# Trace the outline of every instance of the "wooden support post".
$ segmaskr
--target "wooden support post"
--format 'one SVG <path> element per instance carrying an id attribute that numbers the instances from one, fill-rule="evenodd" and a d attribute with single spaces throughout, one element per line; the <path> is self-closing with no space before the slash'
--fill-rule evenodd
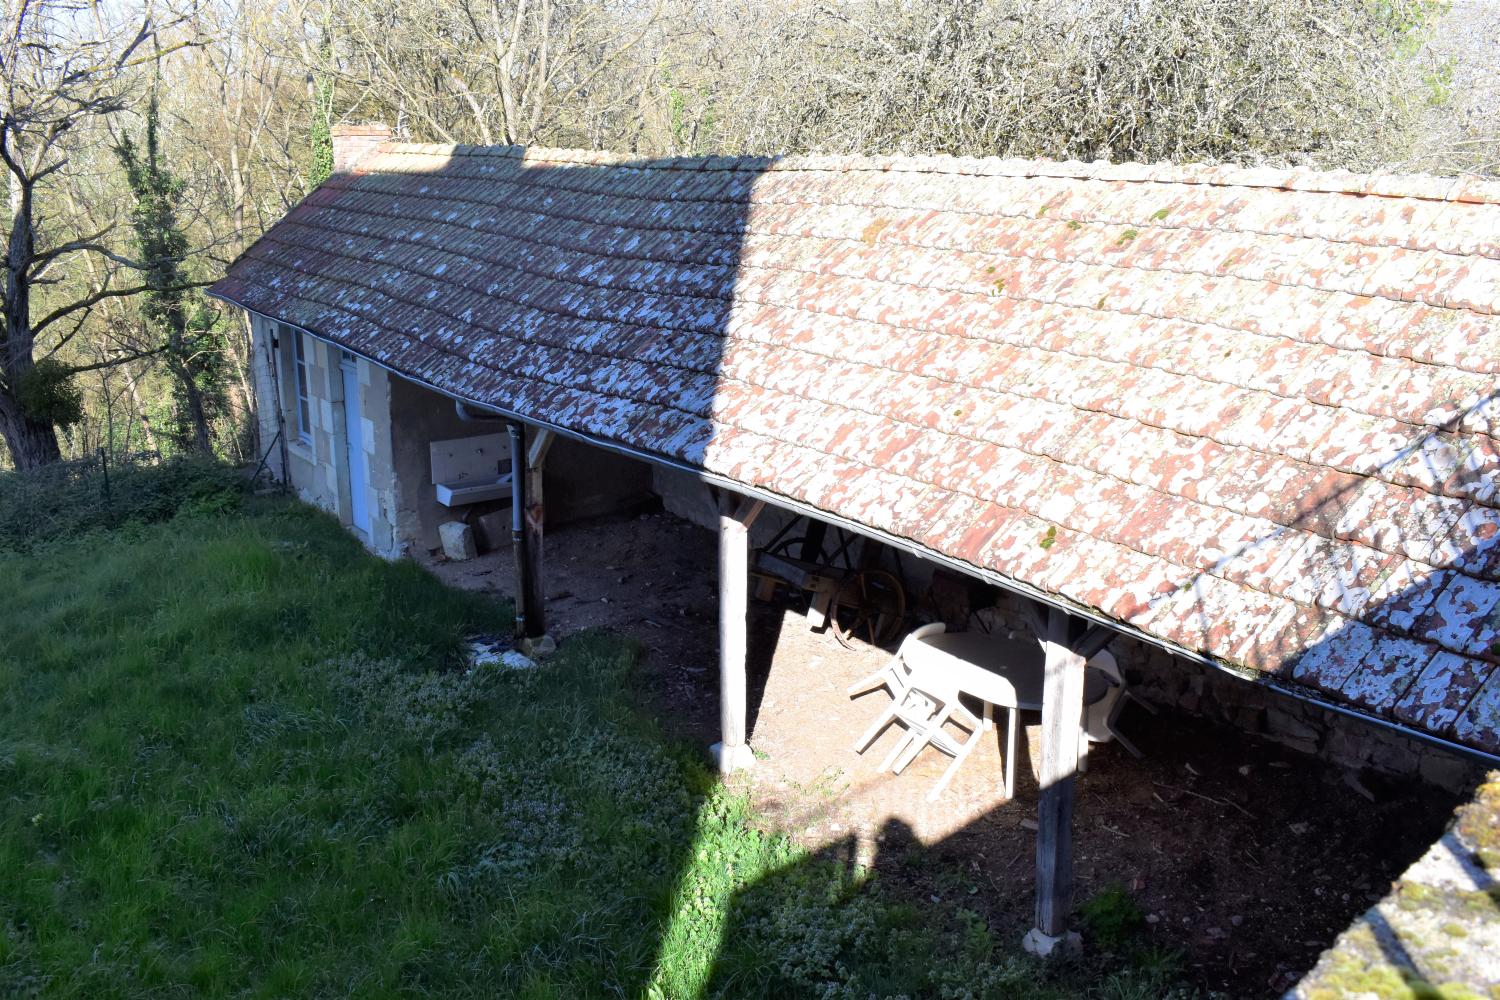
<path id="1" fill-rule="evenodd" d="M 748 529 L 764 507 L 764 503 L 723 491 L 718 495 L 719 525 L 719 644 L 721 688 L 721 741 L 712 748 L 720 772 L 725 774 L 753 765 L 754 757 L 746 742 L 747 694 L 746 672 L 749 562 Z"/>
<path id="2" fill-rule="evenodd" d="M 1076 947 L 1078 938 L 1067 930 L 1073 887 L 1071 823 L 1082 720 L 1085 659 L 1069 642 L 1069 617 L 1062 609 L 1047 609 L 1042 638 L 1045 650 L 1045 673 L 1042 716 L 1041 796 L 1038 817 L 1036 889 L 1036 925 L 1023 942 L 1026 950 L 1044 956 Z"/>
<path id="3" fill-rule="evenodd" d="M 525 534 L 525 553 L 527 564 L 525 601 L 526 605 L 526 620 L 525 637 L 533 640 L 546 635 L 545 604 L 545 586 L 543 569 L 544 517 L 544 467 L 547 454 L 555 438 L 555 433 L 549 430 L 537 430 L 531 438 L 526 449 L 525 464 L 525 508 L 524 512 Z"/>

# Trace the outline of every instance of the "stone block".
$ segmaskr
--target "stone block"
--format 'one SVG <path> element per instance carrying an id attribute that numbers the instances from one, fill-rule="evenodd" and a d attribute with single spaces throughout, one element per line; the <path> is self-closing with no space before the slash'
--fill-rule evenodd
<path id="1" fill-rule="evenodd" d="M 474 559 L 478 554 L 473 530 L 471 526 L 459 521 L 450 521 L 439 525 L 439 536 L 443 552 L 450 560 L 459 561 Z"/>
<path id="2" fill-rule="evenodd" d="M 1477 781 L 1481 768 L 1475 763 L 1448 752 L 1435 748 L 1427 748 L 1422 753 L 1418 767 L 1421 778 L 1428 783 L 1450 792 L 1462 791 Z"/>
<path id="3" fill-rule="evenodd" d="M 756 762 L 753 750 L 747 743 L 726 750 L 722 742 L 711 744 L 710 754 L 718 771 L 722 774 L 728 774 L 741 770 L 747 770 L 753 768 Z"/>
<path id="4" fill-rule="evenodd" d="M 940 567 L 932 572 L 928 595 L 933 604 L 937 619 L 946 622 L 969 622 L 972 605 L 971 593 L 974 588 L 971 578 Z"/>
<path id="5" fill-rule="evenodd" d="M 1236 726 L 1246 732 L 1254 734 L 1263 732 L 1265 727 L 1265 712 L 1262 707 L 1253 705 L 1240 705 L 1234 713 L 1234 722 Z"/>
<path id="6" fill-rule="evenodd" d="M 526 637 L 520 640 L 520 649 L 527 655 L 536 659 L 543 659 L 550 656 L 556 652 L 557 646 L 553 637 L 547 634 L 536 637 Z"/>
<path id="7" fill-rule="evenodd" d="M 1069 931 L 1057 936 L 1047 935 L 1038 928 L 1033 928 L 1025 936 L 1022 943 L 1023 951 L 1043 959 L 1077 956 L 1082 950 L 1082 938 L 1077 932 Z"/>
<path id="8" fill-rule="evenodd" d="M 509 548 L 511 541 L 511 511 L 506 508 L 487 513 L 475 518 L 475 526 L 476 541 L 480 551 L 486 553 Z"/>
<path id="9" fill-rule="evenodd" d="M 535 669 L 538 665 L 533 659 L 512 649 L 500 655 L 500 662 L 505 668 L 515 670 L 524 670 Z"/>
<path id="10" fill-rule="evenodd" d="M 1399 734 L 1388 732 L 1373 732 L 1367 744 L 1369 764 L 1376 770 L 1395 775 L 1406 775 L 1419 773 L 1421 752 L 1413 741 Z"/>

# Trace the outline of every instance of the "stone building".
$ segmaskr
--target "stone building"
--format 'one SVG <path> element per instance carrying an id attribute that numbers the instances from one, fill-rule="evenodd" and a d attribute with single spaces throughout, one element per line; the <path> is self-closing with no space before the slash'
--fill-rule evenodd
<path id="1" fill-rule="evenodd" d="M 1356 763 L 1453 779 L 1452 760 L 1500 761 L 1500 186 L 1495 181 L 1254 168 L 897 157 L 635 159 L 593 152 L 391 144 L 382 128 L 340 129 L 335 175 L 265 234 L 212 290 L 253 315 L 260 415 L 276 473 L 388 556 L 437 544 L 444 443 L 476 453 L 487 489 L 509 475 L 519 531 L 539 553 L 542 522 L 619 508 L 653 494 L 689 514 L 708 485 L 718 505 L 698 511 L 721 532 L 722 765 L 744 764 L 744 548 L 761 510 L 828 522 L 1000 590 L 1001 612 L 1049 622 L 1044 767 L 1043 842 L 1066 843 L 1069 734 L 1079 720 L 1066 679 L 1100 643 L 1112 643 L 1154 697 Z M 520 613 L 541 620 L 540 568 L 521 584 Z"/>

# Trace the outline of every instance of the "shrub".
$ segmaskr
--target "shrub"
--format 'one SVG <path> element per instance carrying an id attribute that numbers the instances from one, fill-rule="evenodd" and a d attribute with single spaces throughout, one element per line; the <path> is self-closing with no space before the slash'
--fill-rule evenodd
<path id="1" fill-rule="evenodd" d="M 95 459 L 57 464 L 26 472 L 0 472 L 0 551 L 31 551 L 47 545 L 65 543 L 98 531 L 157 522 L 182 514 L 197 515 L 224 513 L 237 509 L 244 493 L 243 477 L 232 467 L 210 459 L 183 457 L 155 465 L 106 465 Z"/>
<path id="2" fill-rule="evenodd" d="M 1078 907 L 1079 915 L 1091 940 L 1103 947 L 1111 949 L 1118 948 L 1128 942 L 1144 924 L 1144 918 L 1136 902 L 1123 886 L 1114 883 Z"/>

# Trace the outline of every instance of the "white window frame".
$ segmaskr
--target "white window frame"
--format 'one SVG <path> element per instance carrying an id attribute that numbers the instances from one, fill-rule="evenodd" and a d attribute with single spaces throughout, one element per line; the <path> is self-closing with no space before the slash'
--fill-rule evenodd
<path id="1" fill-rule="evenodd" d="M 298 440 L 305 445 L 310 446 L 312 442 L 311 405 L 305 343 L 303 335 L 298 331 L 282 327 L 293 339 L 292 359 L 294 391 L 293 409 Z"/>

